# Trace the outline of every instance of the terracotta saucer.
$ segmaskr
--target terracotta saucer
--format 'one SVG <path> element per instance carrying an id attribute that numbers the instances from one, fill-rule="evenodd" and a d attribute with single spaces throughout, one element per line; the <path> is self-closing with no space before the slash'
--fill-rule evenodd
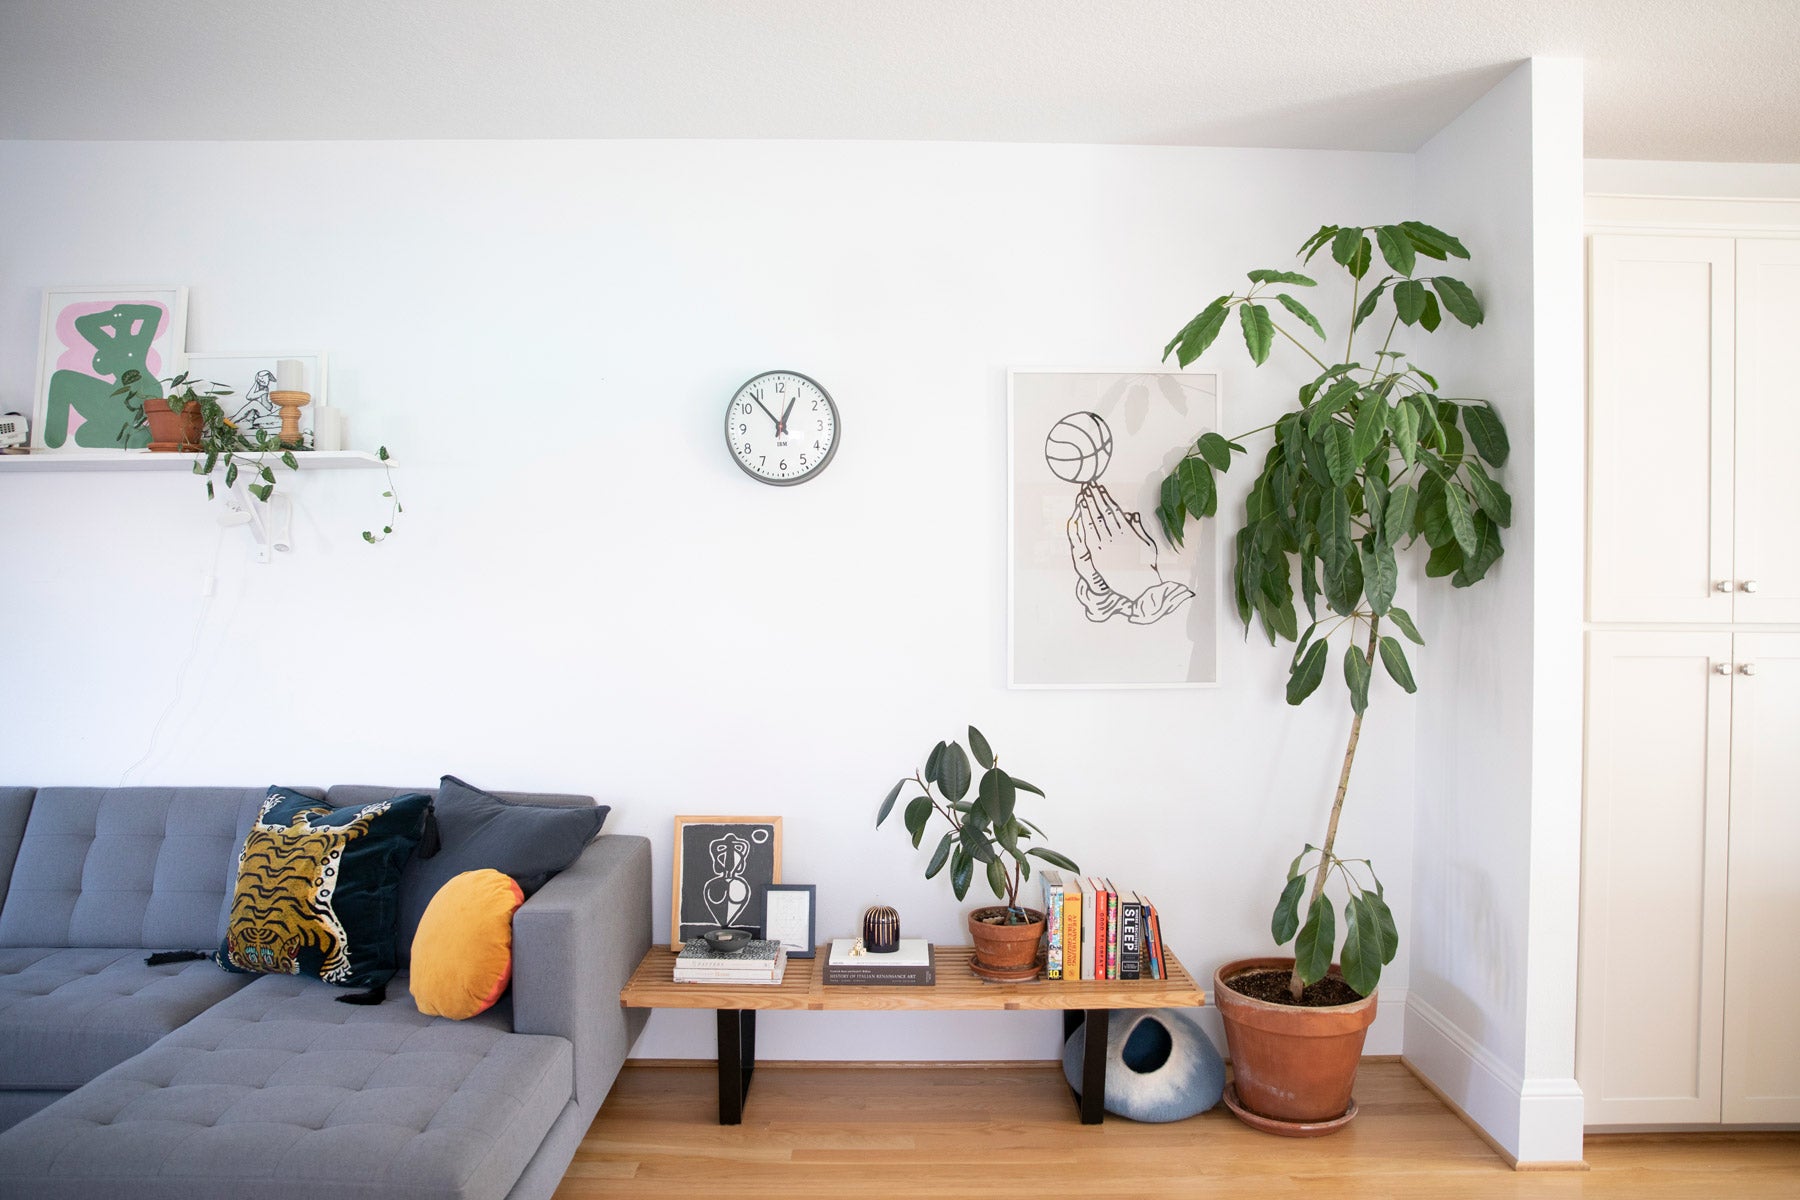
<path id="1" fill-rule="evenodd" d="M 1291 1137 L 1318 1137 L 1337 1131 L 1354 1119 L 1359 1110 L 1353 1097 L 1346 1112 L 1334 1119 L 1316 1122 L 1294 1122 L 1263 1116 L 1244 1107 L 1240 1102 L 1233 1083 L 1228 1083 L 1223 1094 L 1223 1101 L 1233 1114 L 1250 1127 L 1275 1135 Z"/>
<path id="2" fill-rule="evenodd" d="M 988 967 L 977 960 L 971 959 L 969 965 L 972 972 L 983 979 L 998 982 L 1020 982 L 1032 980 L 1038 976 L 1040 968 L 1036 963 L 1028 967 L 1016 968 L 1002 970 Z"/>

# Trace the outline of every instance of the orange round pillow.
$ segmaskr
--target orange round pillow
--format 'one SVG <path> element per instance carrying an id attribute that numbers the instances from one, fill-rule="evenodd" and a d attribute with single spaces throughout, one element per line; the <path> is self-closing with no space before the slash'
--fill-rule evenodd
<path id="1" fill-rule="evenodd" d="M 421 919 L 412 946 L 409 988 L 420 1013 L 465 1020 L 491 1008 L 506 990 L 512 974 L 512 916 L 525 900 L 519 883 L 499 870 L 483 869 L 455 875 L 431 899 Z"/>

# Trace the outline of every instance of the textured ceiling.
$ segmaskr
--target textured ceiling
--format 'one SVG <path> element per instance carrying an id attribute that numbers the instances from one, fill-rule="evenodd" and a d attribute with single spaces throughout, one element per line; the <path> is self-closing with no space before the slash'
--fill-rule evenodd
<path id="1" fill-rule="evenodd" d="M 564 0 L 0 0 L 0 138 L 163 139 L 703 137 L 967 140 L 1225 145 L 1413 150 L 1526 56 L 1579 56 L 1587 61 L 1587 150 L 1591 157 L 1800 162 L 1800 0 L 1239 0 L 1233 4 L 1132 0 Z"/>

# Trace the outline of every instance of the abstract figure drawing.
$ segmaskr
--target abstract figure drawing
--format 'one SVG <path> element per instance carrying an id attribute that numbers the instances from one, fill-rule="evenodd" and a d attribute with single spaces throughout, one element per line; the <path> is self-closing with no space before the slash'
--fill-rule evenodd
<path id="1" fill-rule="evenodd" d="M 703 894 L 709 911 L 719 927 L 731 927 L 749 904 L 751 888 L 744 876 L 749 864 L 751 842 L 737 834 L 726 834 L 712 841 L 708 846 L 709 860 L 714 874 L 704 883 Z"/>

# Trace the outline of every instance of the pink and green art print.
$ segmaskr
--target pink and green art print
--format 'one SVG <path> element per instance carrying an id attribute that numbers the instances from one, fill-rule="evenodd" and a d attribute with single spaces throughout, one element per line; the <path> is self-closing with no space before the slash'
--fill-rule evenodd
<path id="1" fill-rule="evenodd" d="M 45 291 L 32 435 L 34 447 L 41 450 L 126 450 L 143 448 L 149 441 L 148 429 L 133 428 L 133 415 L 121 396 L 114 395 L 125 371 L 137 370 L 152 388 L 157 377 L 169 375 L 180 356 L 185 338 L 186 289 L 177 287 L 100 287 L 96 288 L 50 288 Z"/>

